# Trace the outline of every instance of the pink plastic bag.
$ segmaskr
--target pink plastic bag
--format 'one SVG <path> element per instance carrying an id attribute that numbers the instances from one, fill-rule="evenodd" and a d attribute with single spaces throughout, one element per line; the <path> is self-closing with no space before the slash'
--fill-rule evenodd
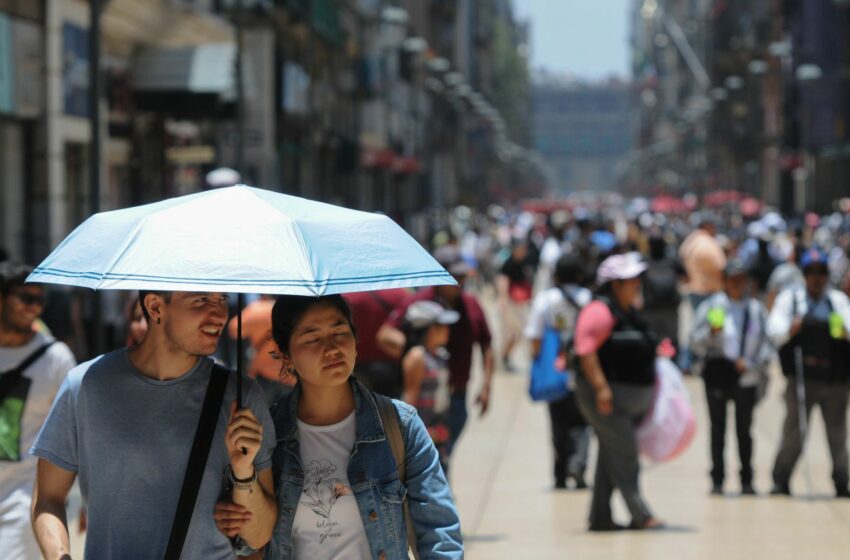
<path id="1" fill-rule="evenodd" d="M 672 361 L 666 358 L 656 358 L 656 376 L 655 397 L 653 405 L 637 431 L 638 450 L 650 459 L 657 462 L 669 461 L 684 452 L 693 440 L 696 432 L 696 423 L 687 389 L 684 384 L 681 373 Z"/>

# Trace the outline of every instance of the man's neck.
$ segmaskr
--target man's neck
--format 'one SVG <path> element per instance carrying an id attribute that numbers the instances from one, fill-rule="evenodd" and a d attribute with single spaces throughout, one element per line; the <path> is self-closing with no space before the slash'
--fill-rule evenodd
<path id="1" fill-rule="evenodd" d="M 35 336 L 36 332 L 31 330 L 27 332 L 16 330 L 7 329 L 0 327 L 0 347 L 14 348 L 23 346 L 29 343 Z"/>
<path id="2" fill-rule="evenodd" d="M 189 354 L 174 347 L 171 343 L 155 333 L 149 332 L 141 344 L 128 350 L 128 356 L 133 366 L 145 377 L 161 381 L 169 380 L 178 378 L 190 371 L 198 362 L 199 356 Z"/>

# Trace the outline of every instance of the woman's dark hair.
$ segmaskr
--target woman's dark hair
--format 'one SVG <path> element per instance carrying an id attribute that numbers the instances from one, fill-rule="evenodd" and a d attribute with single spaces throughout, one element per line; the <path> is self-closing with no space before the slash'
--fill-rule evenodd
<path id="1" fill-rule="evenodd" d="M 315 297 L 311 296 L 278 295 L 272 310 L 272 337 L 277 344 L 281 352 L 288 353 L 290 341 L 296 327 L 310 308 L 319 305 L 330 305 L 342 312 L 356 338 L 356 328 L 352 319 L 351 309 L 345 299 L 338 294 Z"/>

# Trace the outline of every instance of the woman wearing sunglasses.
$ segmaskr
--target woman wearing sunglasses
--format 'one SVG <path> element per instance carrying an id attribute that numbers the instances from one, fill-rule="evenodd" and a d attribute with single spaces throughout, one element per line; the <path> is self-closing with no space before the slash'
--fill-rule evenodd
<path id="1" fill-rule="evenodd" d="M 271 408 L 279 443 L 274 453 L 273 469 L 279 512 L 271 542 L 265 548 L 265 558 L 278 559 L 382 558 L 387 560 L 408 558 L 409 546 L 422 558 L 463 558 L 463 549 L 459 518 L 435 448 L 415 409 L 397 401 L 391 401 L 392 414 L 398 415 L 385 423 L 380 410 L 383 400 L 351 377 L 356 361 L 355 332 L 348 305 L 341 296 L 306 297 L 279 295 L 272 312 L 272 335 L 280 351 L 283 375 L 297 378 L 296 388 Z M 216 512 L 220 528 L 231 537 L 237 536 L 242 523 L 251 514 L 239 506 L 220 504 Z M 400 429 L 404 450 L 404 481 L 401 477 L 390 442 L 393 430 Z"/>

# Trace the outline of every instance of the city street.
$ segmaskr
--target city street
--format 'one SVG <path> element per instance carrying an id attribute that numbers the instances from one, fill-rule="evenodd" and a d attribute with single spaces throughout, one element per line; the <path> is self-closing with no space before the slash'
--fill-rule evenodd
<path id="1" fill-rule="evenodd" d="M 762 558 L 781 559 L 835 559 L 850 547 L 850 501 L 833 501 L 829 457 L 820 414 L 814 412 L 806 455 L 814 483 L 814 496 L 810 500 L 801 461 L 792 480 L 793 499 L 767 497 L 771 484 L 770 473 L 784 415 L 781 393 L 786 383 L 777 370 L 771 381 L 768 397 L 757 408 L 754 426 L 757 498 L 738 497 L 737 452 L 729 443 L 734 443 L 734 422 L 730 422 L 727 440 L 727 496 L 709 497 L 708 419 L 701 382 L 690 378 L 688 385 L 698 418 L 698 434 L 687 453 L 668 464 L 646 466 L 642 480 L 646 498 L 656 514 L 670 526 L 663 532 L 588 533 L 585 527 L 591 492 L 553 491 L 546 406 L 532 403 L 527 395 L 527 376 L 497 373 L 491 412 L 483 418 L 472 417 L 454 458 L 452 480 L 463 524 L 468 559 L 477 560 L 529 558 L 540 559 L 595 559 L 628 558 L 636 560 L 666 558 L 688 559 L 721 558 L 730 560 Z M 614 513 L 620 523 L 630 521 L 621 502 Z M 590 467 L 587 481 L 593 480 Z"/>
<path id="2" fill-rule="evenodd" d="M 606 559 L 627 557 L 634 560 L 668 558 L 695 560 L 710 558 L 751 560 L 755 558 L 788 559 L 834 559 L 850 548 L 850 501 L 833 501 L 829 457 L 820 413 L 814 413 L 805 457 L 815 486 L 810 499 L 803 461 L 798 466 L 792 483 L 793 499 L 767 497 L 771 484 L 770 473 L 785 409 L 780 397 L 786 382 L 777 369 L 771 379 L 768 397 L 758 406 L 754 426 L 757 498 L 738 497 L 737 460 L 732 421 L 727 438 L 727 496 L 709 497 L 708 460 L 708 419 L 700 380 L 687 380 L 698 420 L 698 435 L 687 452 L 669 464 L 645 466 L 642 481 L 646 497 L 655 513 L 669 525 L 663 532 L 588 533 L 585 526 L 591 491 L 553 491 L 550 471 L 551 452 L 548 440 L 548 416 L 544 405 L 532 403 L 527 395 L 527 375 L 496 372 L 492 409 L 483 419 L 474 411 L 453 459 L 452 483 L 462 520 L 467 554 L 470 560 L 528 559 Z M 619 522 L 629 522 L 624 506 L 618 501 L 615 512 Z M 75 537 L 73 545 L 76 557 L 82 557 L 83 538 Z M 68 511 L 76 513 L 78 500 L 73 500 Z M 76 532 L 77 519 L 71 521 L 72 534 Z M 593 463 L 586 476 L 592 482 Z M 477 377 L 480 382 L 480 364 L 476 364 Z"/>

